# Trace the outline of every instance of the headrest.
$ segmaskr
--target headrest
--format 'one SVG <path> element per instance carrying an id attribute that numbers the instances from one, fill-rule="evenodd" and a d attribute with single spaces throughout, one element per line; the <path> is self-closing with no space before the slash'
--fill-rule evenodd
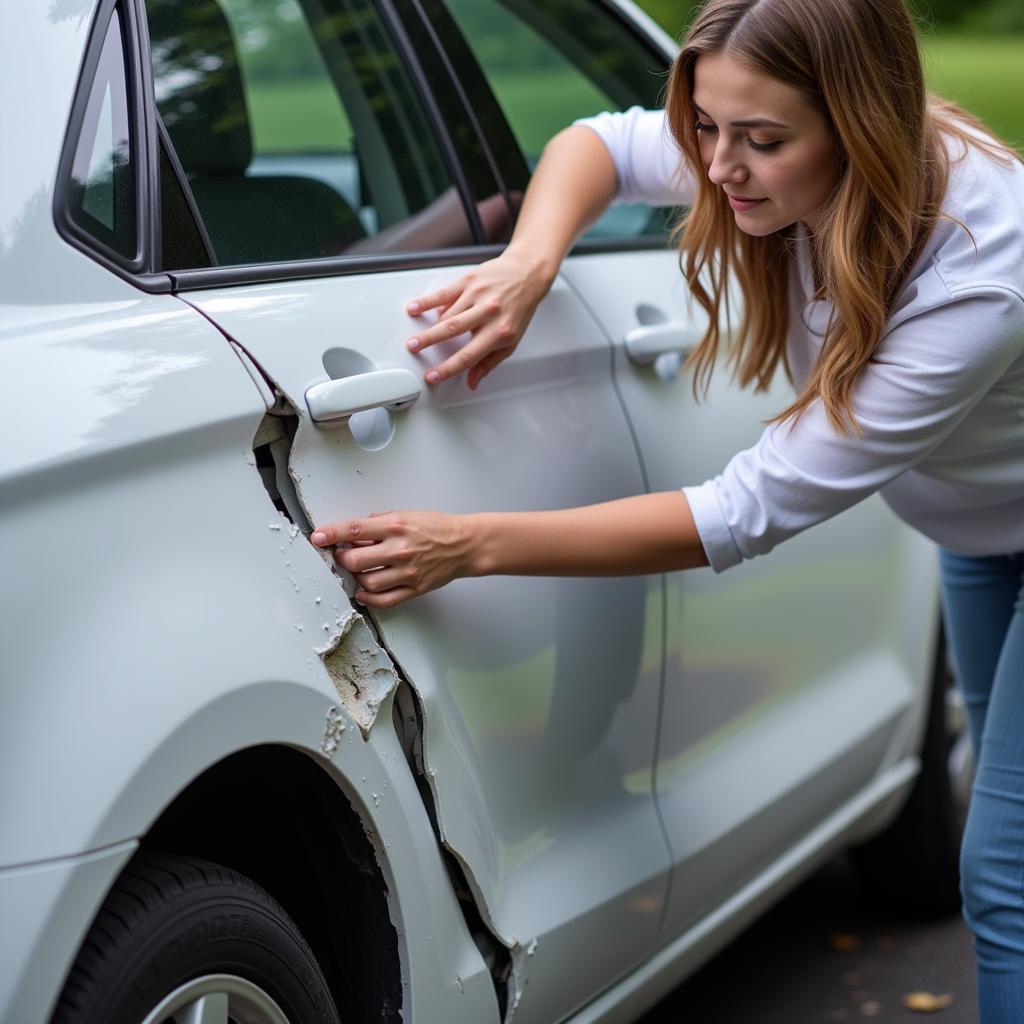
<path id="1" fill-rule="evenodd" d="M 252 141 L 241 75 L 234 40 L 229 23 L 215 0 L 146 0 L 157 105 L 186 174 L 242 174 L 252 160 Z"/>

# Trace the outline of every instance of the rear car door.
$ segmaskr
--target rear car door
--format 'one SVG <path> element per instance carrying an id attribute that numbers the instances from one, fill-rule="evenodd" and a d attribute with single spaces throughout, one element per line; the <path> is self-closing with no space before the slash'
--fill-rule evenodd
<path id="1" fill-rule="evenodd" d="M 915 586 L 933 594 L 932 554 L 874 498 L 765 557 L 716 577 L 710 569 L 669 575 L 650 582 L 649 601 L 661 589 L 666 601 L 665 685 L 656 786 L 676 866 L 665 922 L 666 939 L 720 907 L 724 900 L 768 868 L 870 782 L 908 718 L 934 606 L 914 598 Z M 668 244 L 665 212 L 641 206 L 616 206 L 584 236 L 562 266 L 563 276 L 601 324 L 614 348 L 616 382 L 640 446 L 649 490 L 670 490 L 717 475 L 734 453 L 754 444 L 765 420 L 789 403 L 789 385 L 779 378 L 767 395 L 738 391 L 720 367 L 705 400 L 697 402 L 679 369 L 683 356 L 703 332 L 701 319 L 690 310 L 675 251 Z M 628 19 L 623 5 L 583 0 L 442 0 L 421 0 L 441 26 L 450 12 L 447 47 L 478 108 L 491 109 L 489 141 L 510 188 L 520 190 L 546 139 L 576 118 L 607 110 L 658 106 L 674 44 L 641 15 Z"/>
<path id="2" fill-rule="evenodd" d="M 472 140 L 434 118 L 405 62 L 403 33 L 368 1 L 148 0 L 155 100 L 162 125 L 164 206 L 177 194 L 176 219 L 165 217 L 163 247 L 178 294 L 210 318 L 263 369 L 293 412 L 289 472 L 303 510 L 313 524 L 388 508 L 433 507 L 454 512 L 555 507 L 592 502 L 640 491 L 643 485 L 637 453 L 613 385 L 610 344 L 573 290 L 559 280 L 539 311 L 525 344 L 492 388 L 473 394 L 460 379 L 427 391 L 420 383 L 427 366 L 447 352 L 414 357 L 403 345 L 416 326 L 403 311 L 405 301 L 455 279 L 480 256 L 473 246 L 507 234 L 509 208 L 502 184 L 451 159 L 455 148 L 472 153 Z M 392 656 L 420 697 L 425 768 L 441 834 L 463 869 L 485 925 L 512 951 L 508 999 L 522 1021 L 560 1020 L 654 949 L 670 861 L 653 798 L 652 773 L 661 669 L 661 596 L 640 581 L 496 579 L 462 581 L 374 620 Z M 209 267 L 195 265 L 197 229 Z M 175 243 L 187 231 L 192 245 Z"/>

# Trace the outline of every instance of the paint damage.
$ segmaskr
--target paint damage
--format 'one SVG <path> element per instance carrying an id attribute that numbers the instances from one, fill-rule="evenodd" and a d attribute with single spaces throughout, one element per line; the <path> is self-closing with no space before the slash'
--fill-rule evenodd
<path id="1" fill-rule="evenodd" d="M 326 644 L 316 649 L 337 691 L 341 702 L 352 719 L 359 727 L 364 739 L 368 737 L 382 704 L 398 684 L 398 677 L 387 654 L 377 643 L 364 618 L 357 612 L 345 618 L 339 618 L 328 637 Z"/>
<path id="2" fill-rule="evenodd" d="M 528 962 L 536 953 L 539 946 L 539 941 L 535 937 L 528 944 L 516 943 L 511 950 L 512 965 L 508 1007 L 504 1018 L 506 1022 L 514 1019 L 520 1006 L 529 981 L 527 969 Z"/>
<path id="3" fill-rule="evenodd" d="M 314 623 L 298 621 L 294 623 L 295 632 L 322 638 L 314 650 L 321 660 L 337 692 L 342 706 L 359 728 L 364 739 L 369 736 L 382 704 L 397 685 L 398 677 L 389 657 L 362 616 L 349 607 L 339 611 L 336 605 L 333 621 L 323 621 L 322 597 L 316 596 L 313 601 L 321 620 L 314 635 Z M 286 580 L 296 593 L 302 592 L 297 570 L 292 563 L 297 554 L 289 550 L 301 535 L 308 536 L 311 526 L 296 485 L 298 481 L 290 465 L 290 453 L 299 425 L 299 418 L 288 401 L 279 395 L 276 411 L 263 416 L 253 442 L 253 455 L 265 488 L 282 519 L 267 524 L 270 531 L 281 536 L 280 550 L 285 559 Z M 329 719 L 321 749 L 328 757 L 337 750 L 337 736 Z M 329 552 L 316 551 L 345 590 L 348 581 L 334 564 Z"/>
<path id="4" fill-rule="evenodd" d="M 324 734 L 319 748 L 325 757 L 332 758 L 340 743 L 342 734 L 346 731 L 346 725 L 337 707 L 331 705 L 326 712 Z"/>
<path id="5" fill-rule="evenodd" d="M 314 648 L 335 687 L 342 708 L 367 740 L 385 701 L 396 691 L 393 709 L 396 729 L 442 850 L 451 883 L 471 933 L 491 975 L 500 1012 L 505 1021 L 511 1021 L 519 1010 L 528 980 L 527 964 L 537 951 L 537 940 L 524 944 L 514 936 L 503 935 L 495 923 L 469 865 L 447 839 L 440 816 L 436 787 L 423 755 L 424 724 L 421 707 L 422 697 L 400 672 L 373 624 L 349 606 L 339 612 L 335 605 L 333 621 L 325 621 L 319 595 L 314 602 L 319 613 L 321 645 Z M 300 533 L 307 537 L 313 528 L 301 492 L 304 481 L 291 464 L 291 454 L 297 433 L 306 426 L 291 403 L 276 387 L 276 405 L 263 419 L 253 443 L 256 466 L 282 521 L 269 525 L 272 531 L 288 534 L 281 538 L 290 547 Z M 338 749 L 346 727 L 342 710 L 333 706 L 327 711 L 320 751 L 330 759 Z M 338 568 L 329 552 L 316 551 L 349 598 L 355 589 L 351 576 Z M 297 592 L 298 583 L 289 573 L 288 581 Z"/>

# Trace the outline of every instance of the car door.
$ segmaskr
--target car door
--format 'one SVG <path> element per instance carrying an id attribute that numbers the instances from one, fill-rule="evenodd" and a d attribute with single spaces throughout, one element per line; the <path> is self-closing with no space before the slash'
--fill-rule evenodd
<path id="1" fill-rule="evenodd" d="M 388 508 L 433 507 L 454 512 L 557 507 L 603 500 L 643 489 L 639 459 L 611 377 L 611 346 L 577 295 L 559 280 L 539 310 L 526 343 L 493 386 L 474 394 L 461 379 L 427 390 L 421 375 L 452 348 L 414 357 L 403 344 L 415 328 L 403 303 L 465 273 L 479 256 L 469 245 L 499 237 L 508 205 L 498 181 L 479 202 L 464 203 L 485 175 L 450 162 L 459 129 L 432 119 L 403 63 L 401 33 L 368 0 L 299 3 L 294 0 L 148 0 L 155 94 L 165 149 L 164 193 L 186 184 L 184 203 L 197 217 L 212 266 L 204 270 L 178 260 L 175 289 L 252 356 L 293 409 L 296 424 L 288 467 L 299 500 L 313 524 Z M 464 871 L 484 924 L 511 949 L 510 1002 L 523 1022 L 561 1019 L 654 950 L 670 861 L 653 796 L 652 773 L 661 669 L 661 598 L 641 581 L 494 578 L 462 581 L 374 619 L 388 650 L 420 698 L 426 771 L 442 837 Z M 176 229 L 165 220 L 165 248 Z M 289 576 L 298 593 L 308 584 Z"/>
<path id="2" fill-rule="evenodd" d="M 933 593 L 932 555 L 874 498 L 764 558 L 716 576 L 709 570 L 669 574 L 651 585 L 663 588 L 666 605 L 666 661 L 656 786 L 676 866 L 665 922 L 665 938 L 709 914 L 839 809 L 873 779 L 899 729 L 906 727 L 921 661 L 921 638 L 935 609 L 914 598 L 915 585 Z M 669 490 L 717 476 L 732 454 L 755 443 L 764 421 L 789 402 L 787 382 L 779 378 L 767 394 L 741 393 L 720 368 L 705 399 L 697 402 L 679 365 L 705 323 L 689 306 L 676 252 L 668 245 L 665 212 L 634 205 L 613 207 L 583 238 L 563 264 L 562 275 L 602 326 L 614 348 L 616 382 L 640 446 L 649 490 Z M 620 6 L 583 0 L 443 0 L 453 22 L 446 42 L 478 105 L 495 104 L 489 140 L 507 179 L 518 189 L 548 137 L 578 117 L 635 105 L 657 107 L 674 44 L 640 14 L 631 24 Z M 513 69 L 498 36 L 530 56 Z M 440 0 L 421 0 L 443 25 Z M 537 80 L 543 81 L 544 104 L 536 102 Z"/>

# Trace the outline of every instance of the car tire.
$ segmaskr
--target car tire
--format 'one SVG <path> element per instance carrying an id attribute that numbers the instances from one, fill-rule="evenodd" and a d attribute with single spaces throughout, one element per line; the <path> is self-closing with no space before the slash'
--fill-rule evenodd
<path id="1" fill-rule="evenodd" d="M 244 1021 L 248 1024 L 340 1024 L 327 983 L 312 951 L 283 907 L 257 883 L 225 867 L 192 857 L 143 853 L 136 856 L 116 882 L 85 939 L 59 1001 L 51 1024 L 163 1024 L 181 1020 Z"/>
<path id="2" fill-rule="evenodd" d="M 885 910 L 914 915 L 935 916 L 951 914 L 960 909 L 959 851 L 964 827 L 972 766 L 964 716 L 949 663 L 943 633 L 940 627 L 919 775 L 907 801 L 897 818 L 885 831 L 852 851 L 853 860 L 866 890 Z"/>

